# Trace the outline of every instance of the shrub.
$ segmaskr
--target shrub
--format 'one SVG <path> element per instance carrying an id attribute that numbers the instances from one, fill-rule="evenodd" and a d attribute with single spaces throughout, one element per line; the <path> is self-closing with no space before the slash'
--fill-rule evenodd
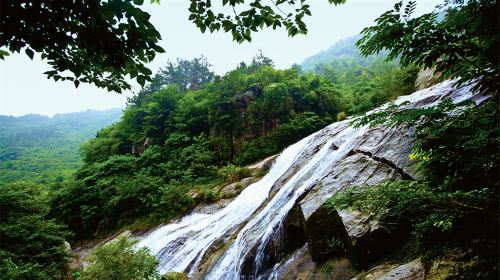
<path id="1" fill-rule="evenodd" d="M 244 178 L 249 177 L 252 175 L 250 170 L 249 169 L 245 167 L 241 167 L 230 164 L 226 166 L 219 169 L 219 174 L 225 179 L 227 183 L 230 183 L 239 181 Z"/>
<path id="2" fill-rule="evenodd" d="M 345 119 L 346 119 L 346 113 L 344 112 L 339 112 L 336 117 L 336 118 L 337 121 L 341 121 Z"/>
<path id="3" fill-rule="evenodd" d="M 89 258 L 90 265 L 84 269 L 79 279 L 84 280 L 92 280 L 96 279 L 103 280 L 112 280 L 116 279 L 125 280 L 148 280 L 161 279 L 157 270 L 158 261 L 149 253 L 149 249 L 143 247 L 138 249 L 134 248 L 137 242 L 129 240 L 125 237 L 121 237 L 117 240 L 113 241 L 98 248 L 93 251 Z"/>

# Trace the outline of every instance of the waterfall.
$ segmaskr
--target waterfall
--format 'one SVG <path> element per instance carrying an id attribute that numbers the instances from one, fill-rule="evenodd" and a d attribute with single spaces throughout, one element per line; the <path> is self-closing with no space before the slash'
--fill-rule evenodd
<path id="1" fill-rule="evenodd" d="M 160 262 L 159 269 L 161 273 L 172 271 L 180 272 L 187 271 L 193 273 L 201 261 L 206 250 L 217 240 L 234 232 L 240 224 L 244 222 L 263 204 L 275 182 L 283 175 L 303 152 L 315 135 L 315 133 L 284 150 L 268 173 L 259 181 L 245 188 L 239 196 L 224 208 L 212 214 L 206 214 L 194 213 L 185 217 L 178 222 L 169 224 L 158 229 L 141 241 L 137 246 L 145 246 L 150 248 L 153 254 L 157 256 Z"/>
<path id="2" fill-rule="evenodd" d="M 361 135 L 364 129 L 358 129 L 348 128 L 333 138 L 329 139 L 317 153 L 281 187 L 277 193 L 256 216 L 252 218 L 238 234 L 235 241 L 231 244 L 222 257 L 207 275 L 207 279 L 238 279 L 242 263 L 245 255 L 250 249 L 253 244 L 260 242 L 255 261 L 256 273 L 261 264 L 263 257 L 263 253 L 264 247 L 277 226 L 293 206 L 296 200 L 301 194 L 318 181 L 329 172 L 329 167 L 348 153 L 352 148 L 357 140 L 357 136 Z M 334 148 L 333 144 L 335 140 L 344 142 L 338 148 Z M 311 138 L 309 145 L 318 145 L 314 142 L 318 138 Z"/>
<path id="3" fill-rule="evenodd" d="M 285 149 L 278 157 L 268 173 L 259 181 L 248 186 L 233 201 L 223 208 L 210 214 L 192 213 L 175 222 L 160 227 L 141 240 L 137 246 L 147 246 L 158 259 L 160 273 L 173 272 L 184 272 L 193 277 L 202 263 L 206 262 L 208 249 L 220 244 L 228 244 L 209 266 L 202 278 L 207 279 L 240 279 L 242 274 L 242 266 L 251 254 L 252 260 L 252 275 L 247 275 L 250 279 L 272 278 L 277 275 L 270 275 L 272 269 L 264 267 L 265 249 L 274 233 L 282 229 L 284 219 L 299 197 L 321 183 L 321 179 L 328 175 L 338 162 L 346 157 L 355 147 L 363 136 L 371 132 L 367 127 L 355 128 L 349 126 L 348 120 L 335 123 L 307 137 Z M 420 91 L 411 95 L 398 98 L 396 102 L 409 108 L 431 106 L 446 98 L 451 98 L 456 102 L 471 98 L 470 84 L 458 89 L 453 89 L 451 80 Z"/>

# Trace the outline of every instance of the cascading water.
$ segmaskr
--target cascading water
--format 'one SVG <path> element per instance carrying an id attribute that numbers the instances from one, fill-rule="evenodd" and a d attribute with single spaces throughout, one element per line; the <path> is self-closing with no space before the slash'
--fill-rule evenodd
<path id="1" fill-rule="evenodd" d="M 211 270 L 207 276 L 207 279 L 238 279 L 243 261 L 245 256 L 254 244 L 260 244 L 257 250 L 255 261 L 256 272 L 259 272 L 259 267 L 262 263 L 264 247 L 277 226 L 293 206 L 297 198 L 305 191 L 329 172 L 329 167 L 348 153 L 356 143 L 357 136 L 361 135 L 364 129 L 358 129 L 348 128 L 334 137 L 328 140 L 323 146 L 300 170 L 296 172 L 257 215 L 250 220 L 238 234 L 235 240 L 225 252 L 223 256 Z M 334 141 L 343 142 L 337 150 L 333 146 Z M 311 144 L 317 146 L 318 144 L 313 142 L 317 138 L 311 138 Z"/>
<path id="2" fill-rule="evenodd" d="M 195 213 L 185 217 L 179 222 L 170 224 L 160 228 L 141 241 L 138 246 L 148 246 L 159 259 L 160 263 L 159 268 L 161 272 L 175 271 L 180 272 L 188 270 L 192 273 L 200 263 L 206 250 L 218 239 L 232 233 L 241 223 L 245 222 L 266 199 L 273 185 L 290 167 L 303 152 L 309 142 L 314 136 L 313 134 L 286 149 L 278 158 L 268 174 L 259 181 L 247 187 L 237 198 L 224 208 L 214 214 L 203 214 Z"/>
<path id="3" fill-rule="evenodd" d="M 283 220 L 300 196 L 317 185 L 334 168 L 336 163 L 346 157 L 358 143 L 363 135 L 370 132 L 368 128 L 351 128 L 345 121 L 333 124 L 305 138 L 284 150 L 277 159 L 267 175 L 257 182 L 244 189 L 241 194 L 225 207 L 211 214 L 193 213 L 176 222 L 160 227 L 140 241 L 139 246 L 148 246 L 160 261 L 159 269 L 161 273 L 176 271 L 194 275 L 204 260 L 208 249 L 221 242 L 229 242 L 220 257 L 211 263 L 203 278 L 208 279 L 239 279 L 242 274 L 242 265 L 253 249 L 252 275 L 246 275 L 253 279 L 266 278 L 272 271 L 264 266 L 265 249 L 273 234 L 281 229 Z M 449 97 L 458 102 L 472 97 L 470 84 L 454 91 L 451 80 L 438 85 L 398 99 L 395 103 L 411 102 L 407 107 L 421 107 L 434 105 L 444 98 Z"/>

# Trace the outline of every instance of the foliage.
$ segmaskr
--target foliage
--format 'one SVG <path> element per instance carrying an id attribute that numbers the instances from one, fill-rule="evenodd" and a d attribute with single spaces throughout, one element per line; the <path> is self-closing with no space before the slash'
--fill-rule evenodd
<path id="1" fill-rule="evenodd" d="M 105 233 L 124 224 L 130 224 L 136 219 L 156 218 L 151 221 L 168 219 L 183 211 L 192 204 L 192 200 L 186 195 L 185 189 L 181 186 L 176 185 L 174 181 L 167 184 L 160 176 L 152 176 L 141 172 L 134 175 L 135 158 L 124 156 L 115 156 L 104 162 L 86 168 L 80 171 L 76 182 L 68 182 L 52 193 L 52 215 L 57 217 L 66 224 L 75 232 L 77 237 L 83 237 L 93 233 Z"/>
<path id="2" fill-rule="evenodd" d="M 429 158 L 423 162 L 425 168 L 432 171 L 427 178 L 434 184 L 445 183 L 455 189 L 471 190 L 486 187 L 494 189 L 498 188 L 499 180 L 498 167 L 500 135 L 500 129 L 498 125 L 500 119 L 498 105 L 498 98 L 496 97 L 477 108 L 467 108 L 462 113 L 444 118 L 429 118 L 419 128 L 416 135 L 421 140 L 416 143 L 414 151 L 417 156 L 423 159 Z"/>
<path id="3" fill-rule="evenodd" d="M 63 227 L 47 217 L 49 211 L 48 198 L 46 193 L 41 186 L 29 183 L 21 182 L 20 183 L 0 185 L 0 274 L 7 279 L 60 279 L 66 266 L 66 253 L 64 249 L 64 239 L 68 234 Z"/>
<path id="4" fill-rule="evenodd" d="M 162 85 L 173 84 L 179 86 L 179 90 L 182 92 L 189 90 L 197 90 L 203 88 L 201 87 L 213 80 L 215 74 L 210 69 L 211 65 L 204 56 L 199 57 L 201 58 L 196 58 L 190 61 L 188 60 L 177 59 L 176 63 L 169 62 L 163 70 L 159 74 L 162 80 Z"/>
<path id="5" fill-rule="evenodd" d="M 303 18 L 311 15 L 310 8 L 307 1 L 280 0 L 271 2 L 272 6 L 265 4 L 258 0 L 252 0 L 248 1 L 240 0 L 222 0 L 222 7 L 216 7 L 222 10 L 229 8 L 234 13 L 221 12 L 217 12 L 212 5 L 212 1 L 204 0 L 190 0 L 191 4 L 189 8 L 190 15 L 189 19 L 204 33 L 207 29 L 211 32 L 217 31 L 222 29 L 225 32 L 231 32 L 234 41 L 240 42 L 251 41 L 251 32 L 257 32 L 259 28 L 270 27 L 274 29 L 278 27 L 285 27 L 289 36 L 294 36 L 298 34 L 307 34 L 307 28 Z M 345 2 L 345 0 L 328 0 L 329 3 L 337 5 Z"/>
<path id="6" fill-rule="evenodd" d="M 135 248 L 137 241 L 130 241 L 125 237 L 121 237 L 116 240 L 97 248 L 92 252 L 89 258 L 90 265 L 85 268 L 78 279 L 85 280 L 101 279 L 104 280 L 121 279 L 126 280 L 146 280 L 161 279 L 157 270 L 158 262 L 155 257 L 151 255 L 148 249 L 144 247 L 139 249 Z"/>
<path id="7" fill-rule="evenodd" d="M 45 185 L 70 180 L 74 171 L 82 165 L 82 161 L 78 151 L 81 142 L 88 140 L 95 135 L 96 131 L 118 120 L 122 114 L 120 108 L 103 111 L 90 111 L 66 114 L 58 114 L 51 118 L 37 115 L 29 115 L 17 117 L 0 116 L 0 184 L 21 181 L 29 181 Z"/>
<path id="8" fill-rule="evenodd" d="M 219 169 L 218 171 L 223 178 L 225 178 L 225 179 L 227 183 L 231 183 L 239 181 L 244 178 L 249 177 L 251 176 L 251 172 L 248 168 L 244 167 L 240 167 L 230 164 L 226 166 Z"/>
<path id="9" fill-rule="evenodd" d="M 1 8 L 2 12 L 0 38 L 0 50 L 0 59 L 9 54 L 6 49 L 12 53 L 24 51 L 32 60 L 35 52 L 41 54 L 41 58 L 47 61 L 53 69 L 45 73 L 49 79 L 72 81 L 77 88 L 80 83 L 90 83 L 108 90 L 119 92 L 131 88 L 126 78 L 127 75 L 142 85 L 149 80 L 152 72 L 144 65 L 153 60 L 157 52 L 165 52 L 157 43 L 162 37 L 149 21 L 150 15 L 138 7 L 144 2 L 140 0 L 114 1 L 102 1 L 98 0 L 73 2 L 63 2 L 18 0 L 16 1 L 2 1 Z"/>
<path id="10" fill-rule="evenodd" d="M 148 98 L 147 96 L 169 85 L 176 85 L 180 92 L 184 93 L 188 90 L 198 90 L 204 87 L 205 85 L 213 80 L 215 76 L 214 72 L 210 69 L 211 65 L 204 56 L 191 60 L 177 59 L 175 63 L 168 62 L 166 66 L 153 76 L 152 81 L 142 88 L 138 93 L 128 100 L 129 106 L 137 105 L 138 106 Z"/>
<path id="11" fill-rule="evenodd" d="M 414 92 L 414 85 L 419 68 L 413 65 L 408 65 L 404 67 L 398 67 L 399 61 L 383 61 L 388 57 L 385 51 L 376 54 L 363 57 L 359 49 L 355 45 L 356 41 L 362 37 L 358 35 L 340 41 L 331 46 L 328 50 L 319 53 L 307 59 L 302 63 L 301 71 L 312 72 L 322 76 L 331 82 L 341 86 L 341 91 L 346 92 L 350 92 L 351 98 L 344 101 L 349 103 L 349 114 L 358 114 L 363 113 L 381 105 L 401 95 L 406 95 Z"/>
<path id="12" fill-rule="evenodd" d="M 442 79 L 449 78 L 458 78 L 457 84 L 462 84 L 480 78 L 477 89 L 495 92 L 499 90 L 500 73 L 499 62 L 499 40 L 500 28 L 498 13 L 499 6 L 497 0 L 451 0 L 442 5 L 440 14 L 433 12 L 417 17 L 411 17 L 418 1 L 410 1 L 404 6 L 402 0 L 396 4 L 393 10 L 387 11 L 378 18 L 375 26 L 367 27 L 362 31 L 363 37 L 357 44 L 365 56 L 385 50 L 389 52 L 388 59 L 398 58 L 403 66 L 414 64 L 420 67 L 431 67 L 435 66 L 437 71 L 442 73 Z M 441 21 L 439 15 L 444 15 Z"/>

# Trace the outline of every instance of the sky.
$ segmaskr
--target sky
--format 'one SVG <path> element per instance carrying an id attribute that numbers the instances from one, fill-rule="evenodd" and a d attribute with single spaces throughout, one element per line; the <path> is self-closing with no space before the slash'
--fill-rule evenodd
<path id="1" fill-rule="evenodd" d="M 346 4 L 337 6 L 328 4 L 328 0 L 308 0 L 311 6 L 312 16 L 305 19 L 309 31 L 307 35 L 300 35 L 290 38 L 285 30 L 266 30 L 252 34 L 253 42 L 240 44 L 233 41 L 231 35 L 222 32 L 202 34 L 188 19 L 189 0 L 162 0 L 160 5 L 154 4 L 145 4 L 142 8 L 151 14 L 151 21 L 162 36 L 161 46 L 167 51 L 158 55 L 148 66 L 154 73 L 169 61 L 177 58 L 190 59 L 204 55 L 213 66 L 213 70 L 220 75 L 232 70 L 242 61 L 249 62 L 259 50 L 274 61 L 277 68 L 282 69 L 288 68 L 294 63 L 300 63 L 306 58 L 328 48 L 335 42 L 358 33 L 365 27 L 372 25 L 374 20 L 384 12 L 392 8 L 396 0 L 348 0 Z M 107 91 L 88 84 L 81 84 L 77 90 L 71 82 L 57 82 L 47 79 L 43 73 L 51 68 L 36 55 L 32 61 L 23 53 L 13 54 L 0 63 L 0 115 L 11 115 L 18 116 L 32 113 L 52 116 L 58 113 L 76 112 L 91 109 L 103 110 L 111 108 L 124 107 L 128 96 L 140 89 L 136 83 L 131 91 L 120 94 Z M 420 0 L 416 14 L 432 10 L 439 1 L 434 0 Z"/>

